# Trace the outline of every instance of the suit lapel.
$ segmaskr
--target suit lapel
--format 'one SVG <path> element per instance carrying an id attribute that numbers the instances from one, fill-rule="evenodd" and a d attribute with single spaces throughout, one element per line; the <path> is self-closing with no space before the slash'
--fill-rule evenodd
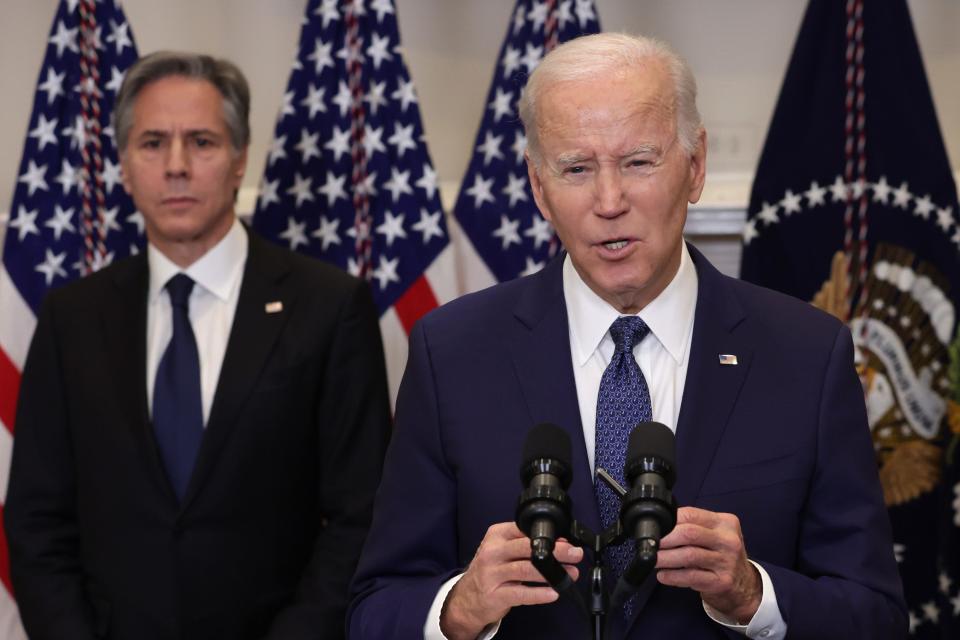
<path id="1" fill-rule="evenodd" d="M 131 431 L 132 437 L 149 473 L 156 483 L 158 490 L 173 499 L 173 493 L 168 481 L 149 420 L 146 387 L 146 344 L 147 298 L 149 275 L 145 253 L 118 264 L 111 275 L 115 294 L 104 297 L 100 310 L 104 341 L 110 370 L 115 376 L 113 382 L 124 423 Z"/>
<path id="2" fill-rule="evenodd" d="M 729 291 L 724 276 L 712 266 L 697 249 L 687 245 L 698 274 L 698 289 L 693 332 L 686 379 L 676 433 L 676 458 L 677 480 L 673 492 L 679 506 L 694 505 L 750 366 L 752 349 L 745 336 L 735 334 L 735 329 L 745 317 L 736 297 Z M 651 574 L 636 595 L 635 615 L 627 626 L 627 632 L 638 618 L 657 583 L 655 575 Z M 722 354 L 737 355 L 737 365 L 721 365 L 718 357 Z"/>
<path id="3" fill-rule="evenodd" d="M 698 295 L 689 363 L 677 429 L 677 482 L 673 492 L 681 506 L 695 503 L 751 363 L 752 347 L 746 335 L 736 333 L 735 328 L 743 321 L 745 314 L 734 294 L 730 291 L 724 278 L 696 249 L 689 247 L 699 276 Z M 719 355 L 736 355 L 738 365 L 721 364 Z"/>
<path id="4" fill-rule="evenodd" d="M 236 310 L 210 414 L 193 473 L 182 504 L 182 509 L 186 509 L 195 497 L 213 468 L 226 441 L 239 419 L 246 401 L 254 391 L 277 339 L 295 303 L 295 289 L 284 286 L 284 277 L 289 271 L 289 258 L 282 252 L 275 250 L 248 230 L 249 250 Z M 282 307 L 279 312 L 267 312 L 267 304 L 280 301 Z"/>
<path id="5" fill-rule="evenodd" d="M 517 303 L 514 314 L 518 322 L 511 349 L 518 380 L 532 423 L 549 422 L 556 424 L 568 432 L 572 445 L 573 467 L 573 482 L 568 493 L 572 501 L 576 520 L 596 531 L 600 522 L 584 440 L 571 358 L 568 322 L 562 284 L 563 254 L 553 260 L 545 269 L 532 278 Z"/>

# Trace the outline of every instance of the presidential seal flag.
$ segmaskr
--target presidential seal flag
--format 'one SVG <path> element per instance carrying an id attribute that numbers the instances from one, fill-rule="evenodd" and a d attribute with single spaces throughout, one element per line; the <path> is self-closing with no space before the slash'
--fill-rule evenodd
<path id="1" fill-rule="evenodd" d="M 253 228 L 283 246 L 328 261 L 370 282 L 381 316 L 391 398 L 395 398 L 407 353 L 407 334 L 419 316 L 456 296 L 455 268 L 434 170 L 425 143 L 416 92 L 402 57 L 394 0 L 311 0 L 307 7 L 296 58 L 283 99 L 252 222 Z"/>
<path id="2" fill-rule="evenodd" d="M 119 163 L 110 121 L 113 101 L 125 71 L 138 57 L 130 28 L 119 5 L 113 0 L 67 0 L 60 2 L 47 41 L 5 234 L 0 272 L 0 498 L 6 494 L 19 381 L 40 306 L 47 291 L 103 267 L 114 260 L 138 251 L 144 243 L 143 220 L 122 188 Z M 13 602 L 4 534 L 0 528 L 0 638 L 24 638 Z"/>
<path id="3" fill-rule="evenodd" d="M 957 475 L 957 446 L 960 363 L 951 364 L 951 346 L 957 334 L 957 304 L 960 299 L 960 231 L 957 196 L 906 0 L 811 0 L 797 40 L 756 175 L 743 237 L 742 278 L 804 298 L 850 324 L 884 493 L 893 526 L 895 547 L 909 608 L 911 635 L 918 638 L 960 638 L 960 486 Z"/>
<path id="4" fill-rule="evenodd" d="M 561 246 L 551 226 L 540 214 L 533 200 L 524 159 L 527 140 L 516 108 L 527 78 L 545 54 L 557 44 L 579 36 L 599 32 L 600 26 L 593 0 L 517 0 L 486 99 L 482 120 L 473 146 L 474 151 L 460 188 L 453 215 L 463 234 L 457 234 L 458 263 L 463 289 L 470 291 L 538 271 Z"/>

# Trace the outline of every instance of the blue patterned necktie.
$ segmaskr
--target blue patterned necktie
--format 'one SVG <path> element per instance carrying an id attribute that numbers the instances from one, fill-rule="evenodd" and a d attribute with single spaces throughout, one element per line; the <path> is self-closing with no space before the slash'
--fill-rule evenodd
<path id="1" fill-rule="evenodd" d="M 637 424 L 652 420 L 651 400 L 647 383 L 633 355 L 633 349 L 649 332 L 647 325 L 638 316 L 624 316 L 614 321 L 609 330 L 615 345 L 614 354 L 601 379 L 597 402 L 595 464 L 597 468 L 602 468 L 624 485 L 624 464 L 629 435 Z M 594 483 L 603 529 L 607 528 L 618 519 L 621 501 L 615 492 L 599 479 Z M 632 546 L 628 540 L 623 544 L 606 548 L 604 555 L 615 581 L 623 573 L 633 554 Z M 632 613 L 632 599 L 625 604 L 625 614 L 629 618 Z"/>
<path id="2" fill-rule="evenodd" d="M 198 349 L 189 318 L 189 297 L 195 282 L 186 274 L 178 274 L 170 279 L 166 285 L 172 308 L 172 336 L 158 366 L 154 388 L 152 417 L 155 435 L 167 474 L 178 500 L 182 501 L 192 472 L 203 433 L 203 422 Z"/>

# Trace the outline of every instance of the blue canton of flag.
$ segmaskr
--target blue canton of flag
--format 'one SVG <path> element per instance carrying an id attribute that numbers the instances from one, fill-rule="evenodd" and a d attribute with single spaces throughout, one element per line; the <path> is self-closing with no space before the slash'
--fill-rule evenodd
<path id="1" fill-rule="evenodd" d="M 34 102 L 4 244 L 3 263 L 14 285 L 35 314 L 47 290 L 136 251 L 143 243 L 143 220 L 122 188 L 119 163 L 110 122 L 113 100 L 127 68 L 137 59 L 137 50 L 122 10 L 114 1 L 88 2 L 69 0 L 61 2 L 52 28 Z M 90 37 L 89 66 L 84 71 L 84 29 L 80 12 L 88 3 L 93 12 L 89 17 Z"/>
<path id="2" fill-rule="evenodd" d="M 370 278 L 377 306 L 383 314 L 400 302 L 401 321 L 407 330 L 418 317 L 437 304 L 437 294 L 420 280 L 448 244 L 448 236 L 439 196 L 437 178 L 423 140 L 423 130 L 414 86 L 401 56 L 398 27 L 393 0 L 350 1 L 312 0 L 308 6 L 297 55 L 284 97 L 253 220 L 253 228 L 282 245 L 332 263 L 355 275 Z M 402 298 L 409 292 L 419 298 L 405 307 Z"/>
<path id="3" fill-rule="evenodd" d="M 12 451 L 15 409 L 21 374 L 36 322 L 36 314 L 47 291 L 137 251 L 143 244 L 143 220 L 122 188 L 118 158 L 110 122 L 113 101 L 125 71 L 138 56 L 128 24 L 119 6 L 112 0 L 66 0 L 60 3 L 48 38 L 6 230 L 0 269 L 0 481 L 0 491 L 6 492 L 6 473 Z M 25 638 L 14 603 L 7 559 L 0 557 L 0 636 L 11 640 Z M 6 555 L 6 541 L 0 528 L 0 553 Z"/>
<path id="4" fill-rule="evenodd" d="M 499 282 L 538 271 L 559 246 L 551 225 L 541 216 L 534 203 L 524 160 L 527 141 L 517 110 L 518 101 L 527 78 L 548 50 L 558 43 L 599 31 L 599 20 L 592 0 L 518 0 L 498 60 L 485 105 L 484 114 L 474 145 L 475 151 L 462 182 L 453 213 L 476 252 Z"/>
<path id="5" fill-rule="evenodd" d="M 910 636 L 933 639 L 960 638 L 960 481 L 956 433 L 960 433 L 960 389 L 950 387 L 950 347 L 957 330 L 957 306 L 960 301 L 960 231 L 957 195 L 906 1 L 811 0 L 800 31 L 756 175 L 744 233 L 742 277 L 810 301 L 850 324 L 883 490 L 892 523 L 895 549 L 909 609 Z"/>

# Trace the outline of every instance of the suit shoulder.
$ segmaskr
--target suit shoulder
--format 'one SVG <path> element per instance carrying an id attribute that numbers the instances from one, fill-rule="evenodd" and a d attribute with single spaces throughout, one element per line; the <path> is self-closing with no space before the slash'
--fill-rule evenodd
<path id="1" fill-rule="evenodd" d="M 89 275 L 77 279 L 49 291 L 44 299 L 44 305 L 72 308 L 98 304 L 104 296 L 112 294 L 118 284 L 133 281 L 147 276 L 146 258 L 142 254 L 124 258 Z"/>
<path id="2" fill-rule="evenodd" d="M 420 322 L 424 324 L 425 329 L 434 330 L 447 330 L 457 327 L 489 327 L 502 323 L 507 318 L 512 317 L 512 311 L 525 290 L 539 274 L 537 274 L 493 285 L 485 289 L 463 295 L 433 310 L 423 317 Z"/>
<path id="3" fill-rule="evenodd" d="M 731 277 L 723 276 L 749 316 L 768 326 L 774 328 L 785 335 L 802 335 L 823 334 L 834 336 L 846 326 L 839 319 L 808 302 L 787 294 Z"/>
<path id="4" fill-rule="evenodd" d="M 367 286 L 365 282 L 326 262 L 290 250 L 272 243 L 261 237 L 251 233 L 251 257 L 256 254 L 262 265 L 284 266 L 296 278 L 299 284 L 310 289 L 319 288 L 331 292 L 340 292 L 345 294 Z"/>

